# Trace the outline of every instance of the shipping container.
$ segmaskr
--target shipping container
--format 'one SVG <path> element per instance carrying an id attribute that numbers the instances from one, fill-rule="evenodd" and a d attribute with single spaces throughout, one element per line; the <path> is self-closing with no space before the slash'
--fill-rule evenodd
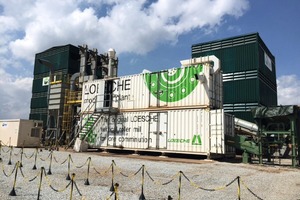
<path id="1" fill-rule="evenodd" d="M 82 101 L 81 107 L 82 111 L 86 110 L 90 103 L 96 102 L 97 107 L 100 108 L 110 106 L 125 111 L 147 109 L 157 109 L 166 108 L 170 109 L 185 108 L 222 108 L 222 79 L 220 71 L 213 71 L 212 66 L 208 64 L 198 64 L 185 67 L 169 69 L 164 71 L 149 73 L 145 73 L 128 76 L 125 76 L 114 79 L 104 79 L 85 82 L 83 86 Z"/>
<path id="2" fill-rule="evenodd" d="M 39 147 L 40 145 L 41 135 L 42 133 L 43 121 L 36 120 L 14 119 L 11 119 L 7 120 L 0 120 L 0 139 L 2 143 L 3 144 L 8 146 L 21 147 Z"/>
<path id="3" fill-rule="evenodd" d="M 91 148 L 114 148 L 144 150 L 151 150 L 176 153 L 195 153 L 201 155 L 225 155 L 234 154 L 234 149 L 225 146 L 224 139 L 225 135 L 234 135 L 234 119 L 232 115 L 224 114 L 222 109 L 215 110 L 203 109 L 182 109 L 178 110 L 169 110 L 137 112 L 125 112 L 114 115 L 106 114 L 102 113 L 94 125 L 92 130 L 85 137 Z"/>

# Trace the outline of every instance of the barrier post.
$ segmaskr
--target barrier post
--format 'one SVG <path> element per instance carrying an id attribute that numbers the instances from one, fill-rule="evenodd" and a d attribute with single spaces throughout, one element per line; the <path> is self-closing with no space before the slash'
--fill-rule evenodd
<path id="1" fill-rule="evenodd" d="M 142 165 L 142 178 L 141 183 L 142 181 L 141 190 L 141 194 L 139 198 L 139 200 L 146 200 L 145 196 L 144 195 L 144 173 L 145 169 L 144 171 L 145 167 L 146 166 Z"/>
<path id="2" fill-rule="evenodd" d="M 21 149 L 21 154 L 20 163 L 20 167 L 23 167 L 22 163 L 23 157 L 23 146 Z"/>
<path id="3" fill-rule="evenodd" d="M 37 169 L 36 164 L 38 151 L 38 148 L 36 148 L 35 156 L 34 165 L 32 169 L 32 170 L 36 170 Z"/>
<path id="4" fill-rule="evenodd" d="M 113 159 L 112 161 L 112 165 L 111 163 L 112 169 L 111 173 L 112 172 L 111 186 L 110 190 L 111 192 L 115 191 L 114 186 L 114 163 L 115 163 Z"/>
<path id="5" fill-rule="evenodd" d="M 1 154 L 2 150 L 2 141 L 0 139 L 0 163 L 2 160 Z"/>
<path id="6" fill-rule="evenodd" d="M 240 177 L 238 175 L 237 179 L 238 187 L 238 200 L 240 200 Z"/>
<path id="7" fill-rule="evenodd" d="M 8 165 L 11 165 L 12 164 L 11 160 L 13 148 L 14 147 L 10 146 L 10 153 Z"/>
<path id="8" fill-rule="evenodd" d="M 70 164 L 71 158 L 71 154 L 69 154 L 68 159 L 68 173 L 66 179 L 67 180 L 71 180 L 70 175 L 69 176 L 70 172 Z"/>
<path id="9" fill-rule="evenodd" d="M 84 184 L 85 185 L 90 185 L 89 180 L 89 173 L 90 169 L 91 157 L 89 157 L 88 160 L 88 165 L 87 174 L 87 178 Z"/>
<path id="10" fill-rule="evenodd" d="M 71 187 L 70 200 L 72 200 L 73 191 L 74 183 L 75 173 L 72 173 L 71 177 L 72 175 L 71 182 Z"/>
<path id="11" fill-rule="evenodd" d="M 41 199 L 40 198 L 41 187 L 43 175 L 44 169 L 45 171 L 44 167 L 41 167 L 40 181 L 38 191 L 38 195 L 37 200 Z"/>
<path id="12" fill-rule="evenodd" d="M 181 198 L 181 185 L 182 173 L 184 172 L 180 171 L 179 176 L 179 184 L 178 188 L 179 186 L 178 191 L 178 200 L 182 199 Z"/>
<path id="13" fill-rule="evenodd" d="M 12 190 L 11 191 L 9 194 L 9 196 L 16 196 L 15 187 L 16 186 L 17 174 L 19 166 L 19 160 L 16 164 L 16 168 L 15 177 Z"/>
<path id="14" fill-rule="evenodd" d="M 115 200 L 118 200 L 118 190 L 119 184 L 117 183 L 116 182 L 114 186 Z"/>
<path id="15" fill-rule="evenodd" d="M 48 175 L 52 175 L 51 169 L 52 163 L 52 156 L 53 152 L 51 149 L 50 156 L 50 161 L 49 168 L 47 173 Z"/>

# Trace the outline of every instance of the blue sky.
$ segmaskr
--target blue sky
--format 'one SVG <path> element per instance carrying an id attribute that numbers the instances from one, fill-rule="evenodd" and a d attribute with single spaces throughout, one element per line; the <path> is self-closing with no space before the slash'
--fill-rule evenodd
<path id="1" fill-rule="evenodd" d="M 299 19 L 300 1 L 296 0 L 283 1 L 279 0 L 256 0 L 252 1 L 244 0 L 162 0 L 155 1 L 137 0 L 47 0 L 12 0 L 8 1 L 0 0 L 0 119 L 21 118 L 28 118 L 30 106 L 31 88 L 33 73 L 33 63 L 35 54 L 54 46 L 68 44 L 79 45 L 86 44 L 91 48 L 97 48 L 99 52 L 105 52 L 111 47 L 115 49 L 119 58 L 119 75 L 127 75 L 139 73 L 144 69 L 155 71 L 180 66 L 179 60 L 190 58 L 193 44 L 231 37 L 244 34 L 258 32 L 269 49 L 276 58 L 276 67 L 278 87 L 278 98 L 279 104 L 300 104 L 300 72 L 299 68 L 300 58 L 300 32 Z"/>

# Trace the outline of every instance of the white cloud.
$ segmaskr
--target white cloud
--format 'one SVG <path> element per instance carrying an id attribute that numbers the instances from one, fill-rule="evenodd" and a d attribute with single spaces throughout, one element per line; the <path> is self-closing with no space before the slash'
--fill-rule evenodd
<path id="1" fill-rule="evenodd" d="M 0 97 L 0 119 L 17 118 L 15 119 L 22 118 L 28 119 L 29 112 L 30 108 L 30 104 L 29 104 L 31 96 L 32 78 L 28 77 L 23 77 L 13 76 L 7 73 L 2 69 L 0 69 Z"/>
<path id="2" fill-rule="evenodd" d="M 35 54 L 57 45 L 74 44 L 74 45 L 87 44 L 92 48 L 97 48 L 99 52 L 103 52 L 112 47 L 116 49 L 119 54 L 125 53 L 146 54 L 162 44 L 176 44 L 179 36 L 194 30 L 205 30 L 214 30 L 223 23 L 226 16 L 237 18 L 243 15 L 249 6 L 247 0 L 184 0 L 160 0 L 156 1 L 136 0 L 87 0 L 28 0 L 20 2 L 19 0 L 0 0 L 0 66 L 1 72 L 6 78 L 1 80 L 0 85 L 1 91 L 8 97 L 1 97 L 0 105 L 1 109 L 1 117 L 19 116 L 23 118 L 28 116 L 21 108 L 26 107 L 29 111 L 29 101 L 31 94 L 31 90 L 25 89 L 20 90 L 20 84 L 27 84 L 28 89 L 31 85 L 29 76 L 22 77 L 22 71 L 32 71 L 33 62 Z M 11 108 L 11 112 L 4 112 L 4 106 Z M 13 73 L 11 69 L 18 69 Z M 28 62 L 32 65 L 23 64 Z"/>
<path id="3" fill-rule="evenodd" d="M 286 75 L 279 77 L 277 80 L 277 84 L 278 100 L 278 104 L 281 105 L 300 105 L 300 78 L 295 75 Z"/>

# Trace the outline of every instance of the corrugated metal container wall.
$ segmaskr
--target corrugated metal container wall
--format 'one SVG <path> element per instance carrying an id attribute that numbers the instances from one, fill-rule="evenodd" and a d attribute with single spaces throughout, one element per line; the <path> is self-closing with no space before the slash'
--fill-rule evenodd
<path id="1" fill-rule="evenodd" d="M 234 148 L 229 148 L 225 149 L 224 138 L 224 134 L 234 135 L 234 120 L 233 116 L 226 114 L 221 110 L 197 109 L 183 109 L 181 110 L 169 110 L 157 112 L 153 111 L 149 112 L 125 112 L 116 116 L 106 114 L 102 115 L 95 125 L 93 130 L 86 138 L 90 145 L 95 148 L 104 147 L 114 147 L 134 149 L 162 150 L 166 150 L 174 152 L 188 152 L 206 155 L 211 153 L 216 154 L 223 154 L 234 153 Z"/>
<path id="2" fill-rule="evenodd" d="M 86 98 L 91 99 L 95 96 L 99 96 L 99 101 L 103 98 L 104 94 L 109 94 L 108 85 L 112 84 L 112 98 L 113 100 L 112 107 L 118 108 L 122 110 L 150 109 L 157 108 L 197 107 L 207 107 L 222 108 L 222 79 L 219 71 L 215 73 L 211 74 L 211 67 L 207 66 L 198 65 L 196 66 L 185 67 L 161 72 L 147 74 L 140 74 L 129 76 L 120 77 L 119 79 L 111 80 L 102 79 L 84 83 L 82 111 L 88 106 Z M 205 78 L 203 82 L 197 80 L 195 76 L 196 74 L 200 74 L 202 71 Z M 101 89 L 97 86 L 100 85 Z"/>
<path id="3" fill-rule="evenodd" d="M 178 110 L 170 111 L 168 114 L 169 121 L 168 126 L 168 150 L 174 151 L 197 152 L 207 153 L 210 149 L 210 140 L 209 142 L 210 134 L 209 128 L 210 122 L 210 114 L 209 110 L 201 109 L 195 110 Z"/>
<path id="4" fill-rule="evenodd" d="M 149 103 L 150 95 L 145 83 L 145 75 L 143 74 L 138 74 L 136 75 L 120 77 L 118 80 L 115 80 L 113 88 L 113 102 L 112 106 L 114 107 L 118 107 L 120 109 L 132 109 L 147 108 L 149 107 Z"/>

